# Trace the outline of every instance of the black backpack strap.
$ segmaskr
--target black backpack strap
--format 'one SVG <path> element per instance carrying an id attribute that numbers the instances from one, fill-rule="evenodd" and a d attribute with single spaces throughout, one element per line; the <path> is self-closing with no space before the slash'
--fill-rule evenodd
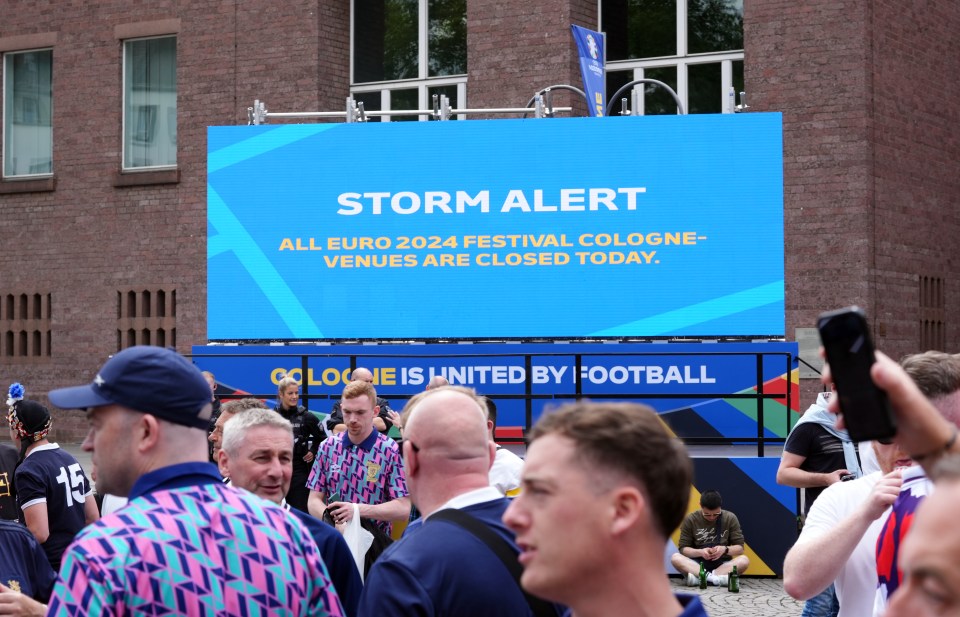
<path id="1" fill-rule="evenodd" d="M 456 509 L 443 509 L 430 515 L 427 521 L 442 520 L 454 523 L 469 532 L 483 542 L 497 556 L 507 569 L 524 595 L 535 617 L 556 617 L 557 612 L 553 604 L 526 592 L 520 584 L 520 577 L 523 570 L 517 558 L 517 553 L 514 547 L 488 526 L 470 514 Z"/>

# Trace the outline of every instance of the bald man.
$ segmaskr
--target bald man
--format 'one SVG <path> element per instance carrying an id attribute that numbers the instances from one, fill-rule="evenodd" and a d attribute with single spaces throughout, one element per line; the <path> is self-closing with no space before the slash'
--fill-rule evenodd
<path id="1" fill-rule="evenodd" d="M 494 541 L 505 544 L 513 560 L 518 552 L 513 535 L 500 520 L 510 502 L 489 484 L 488 473 L 495 456 L 495 445 L 489 440 L 483 404 L 473 391 L 465 388 L 447 386 L 425 391 L 410 400 L 404 413 L 405 439 L 403 445 L 404 464 L 411 498 L 426 520 L 421 527 L 405 536 L 382 554 L 369 573 L 360 604 L 360 615 L 408 616 L 455 615 L 463 617 L 497 615 L 534 615 L 527 598 L 508 569 L 490 548 L 457 521 L 446 518 L 453 511 L 465 516 L 493 534 Z M 554 614 L 561 614 L 557 605 L 545 605 Z"/>
<path id="2" fill-rule="evenodd" d="M 448 380 L 442 375 L 434 375 L 429 381 L 426 387 L 427 390 L 436 388 L 444 386 L 449 384 Z"/>

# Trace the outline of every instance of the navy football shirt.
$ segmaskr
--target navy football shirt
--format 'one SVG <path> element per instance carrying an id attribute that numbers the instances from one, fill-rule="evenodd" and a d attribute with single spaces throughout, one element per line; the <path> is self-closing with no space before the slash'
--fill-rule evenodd
<path id="1" fill-rule="evenodd" d="M 52 443 L 37 447 L 29 453 L 16 471 L 15 482 L 17 497 L 21 510 L 25 512 L 31 507 L 42 503 L 46 505 L 50 536 L 42 545 L 54 570 L 59 570 L 61 556 L 74 537 L 85 525 L 84 503 L 87 496 L 92 493 L 90 483 L 76 459 L 56 444 Z"/>

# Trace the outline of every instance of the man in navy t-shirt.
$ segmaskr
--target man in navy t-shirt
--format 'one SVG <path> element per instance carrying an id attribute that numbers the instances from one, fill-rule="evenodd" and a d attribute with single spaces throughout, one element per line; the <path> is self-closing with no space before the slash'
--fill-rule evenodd
<path id="1" fill-rule="evenodd" d="M 447 615 L 462 617 L 505 615 L 521 617 L 533 614 L 527 598 L 507 567 L 485 542 L 453 520 L 441 518 L 454 510 L 478 523 L 502 543 L 514 562 L 517 551 L 513 536 L 500 519 L 509 502 L 497 489 L 489 485 L 488 473 L 495 454 L 494 444 L 488 439 L 485 409 L 474 392 L 463 388 L 442 387 L 419 394 L 408 403 L 403 422 L 404 429 L 403 456 L 412 500 L 425 518 L 422 525 L 392 545 L 378 558 L 369 572 L 360 603 L 360 615 L 392 617 Z M 562 614 L 558 605 L 545 604 L 546 614 Z"/>
<path id="2" fill-rule="evenodd" d="M 62 555 L 77 533 L 86 525 L 99 519 L 99 513 L 89 480 L 75 458 L 47 439 L 52 420 L 49 410 L 41 404 L 28 400 L 17 400 L 12 404 L 8 417 L 12 437 L 21 454 L 21 461 L 15 472 L 14 481 L 17 491 L 17 502 L 23 514 L 23 521 L 43 548 L 53 569 L 58 571 Z"/>

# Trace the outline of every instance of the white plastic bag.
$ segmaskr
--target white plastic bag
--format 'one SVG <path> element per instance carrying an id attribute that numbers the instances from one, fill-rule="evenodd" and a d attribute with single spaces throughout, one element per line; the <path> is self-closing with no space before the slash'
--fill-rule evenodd
<path id="1" fill-rule="evenodd" d="M 350 521 L 346 523 L 341 531 L 348 546 L 353 556 L 362 580 L 364 577 L 364 568 L 365 556 L 373 541 L 373 535 L 361 526 L 358 504 L 353 504 L 353 515 Z"/>

